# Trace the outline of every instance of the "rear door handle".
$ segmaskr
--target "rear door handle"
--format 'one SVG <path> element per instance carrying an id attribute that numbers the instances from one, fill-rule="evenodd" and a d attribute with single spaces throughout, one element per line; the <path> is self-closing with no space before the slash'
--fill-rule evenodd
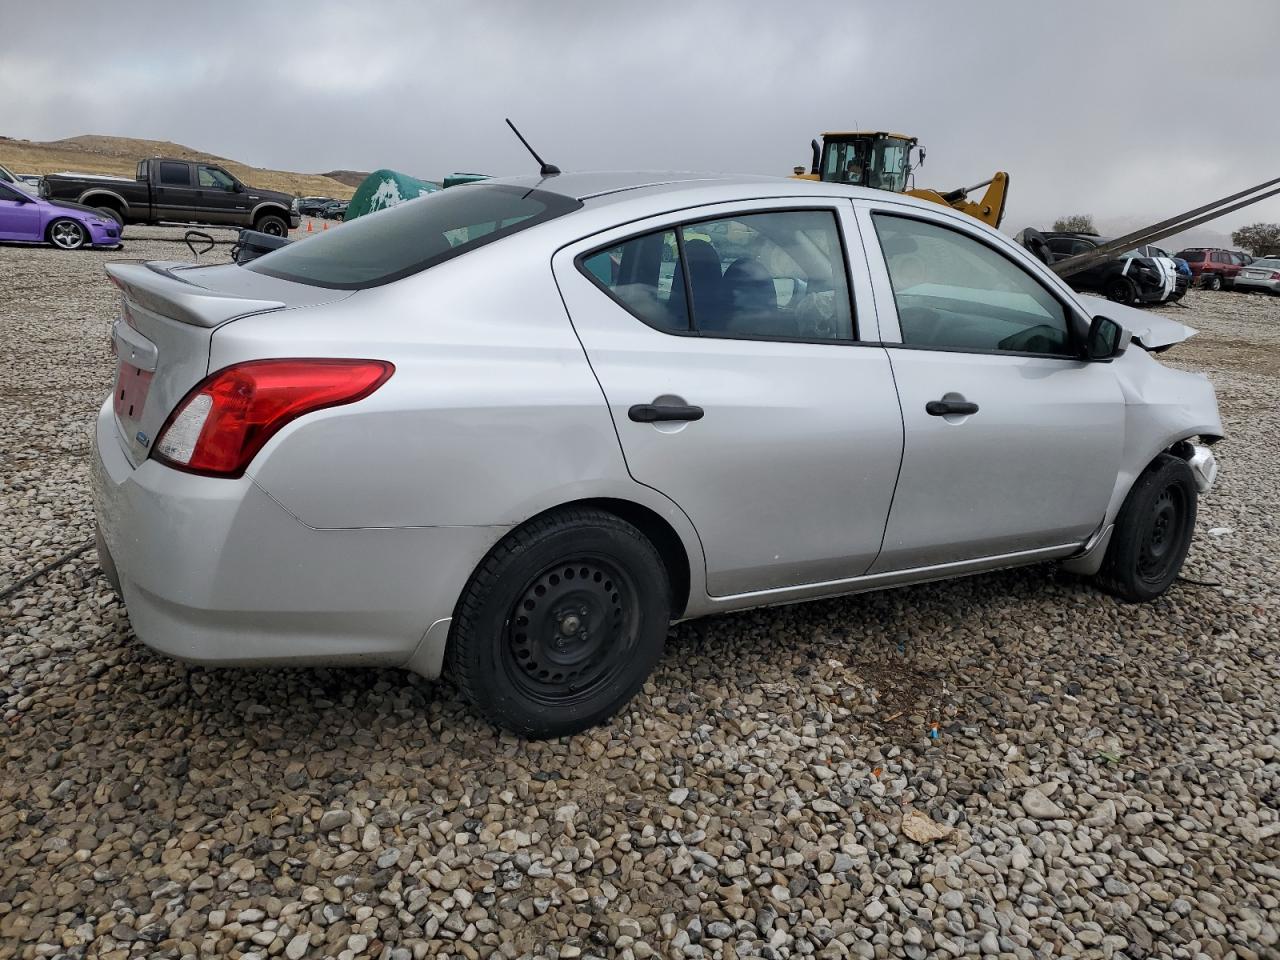
<path id="1" fill-rule="evenodd" d="M 934 400 L 926 403 L 926 413 L 931 416 L 962 415 L 970 415 L 978 412 L 979 406 L 975 402 L 952 400 Z"/>
<path id="2" fill-rule="evenodd" d="M 628 412 L 630 420 L 640 423 L 650 423 L 662 421 L 696 421 L 703 418 L 704 412 L 701 407 L 690 405 L 673 405 L 652 403 L 632 405 Z"/>

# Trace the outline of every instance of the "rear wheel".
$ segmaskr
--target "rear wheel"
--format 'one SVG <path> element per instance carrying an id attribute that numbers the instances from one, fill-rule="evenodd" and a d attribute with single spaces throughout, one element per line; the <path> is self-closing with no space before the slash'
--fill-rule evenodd
<path id="1" fill-rule="evenodd" d="M 105 217 L 115 221 L 118 227 L 123 228 L 124 222 L 123 214 L 118 210 L 113 207 L 107 206 L 100 206 L 94 208 L 98 213 Z"/>
<path id="2" fill-rule="evenodd" d="M 1221 276 L 1217 274 L 1212 274 L 1205 277 L 1203 284 L 1206 289 L 1215 291 L 1223 289 L 1223 281 Z"/>
<path id="3" fill-rule="evenodd" d="M 83 225 L 77 221 L 69 218 L 57 218 L 48 227 L 48 239 L 56 247 L 66 250 L 75 250 L 84 246 L 88 239 L 87 233 Z"/>
<path id="4" fill-rule="evenodd" d="M 489 721 L 519 735 L 540 739 L 572 734 L 606 720 L 636 694 L 662 654 L 670 617 L 670 590 L 666 571 L 657 550 L 639 530 L 610 514 L 590 509 L 565 509 L 541 517 L 509 535 L 488 556 L 473 575 L 458 606 L 448 647 L 448 670 L 468 702 Z"/>
<path id="5" fill-rule="evenodd" d="M 1106 292 L 1107 298 L 1115 302 L 1125 305 L 1132 305 L 1136 299 L 1136 290 L 1132 282 L 1127 277 L 1117 277 L 1108 284 Z"/>
<path id="6" fill-rule="evenodd" d="M 282 217 L 273 214 L 269 214 L 261 217 L 255 222 L 254 229 L 258 231 L 269 235 L 282 237 L 287 235 L 288 231 L 288 225 Z"/>
<path id="7" fill-rule="evenodd" d="M 1197 509 L 1197 491 L 1191 471 L 1186 462 L 1170 454 L 1161 454 L 1136 481 L 1118 514 L 1112 538 L 1098 578 L 1103 586 L 1118 597 L 1131 602 L 1146 602 L 1163 594 L 1175 580 L 1182 566 L 1192 538 Z"/>

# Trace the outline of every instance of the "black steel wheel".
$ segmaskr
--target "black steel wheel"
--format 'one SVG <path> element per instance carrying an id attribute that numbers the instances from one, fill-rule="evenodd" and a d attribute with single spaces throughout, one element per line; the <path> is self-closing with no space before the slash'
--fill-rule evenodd
<path id="1" fill-rule="evenodd" d="M 1161 454 L 1136 481 L 1119 513 L 1099 578 L 1106 588 L 1123 599 L 1135 602 L 1149 601 L 1163 594 L 1178 576 L 1192 539 L 1197 508 L 1197 490 L 1189 467 L 1185 461 L 1169 454 Z"/>
<path id="2" fill-rule="evenodd" d="M 670 585 L 658 551 L 639 530 L 611 514 L 591 509 L 571 508 L 547 514 L 514 531 L 491 551 L 471 578 L 454 617 L 447 654 L 448 671 L 472 706 L 494 723 L 522 736 L 541 738 L 572 734 L 607 719 L 637 692 L 662 653 L 671 614 Z"/>
<path id="3" fill-rule="evenodd" d="M 272 214 L 261 217 L 255 224 L 254 229 L 262 233 L 280 237 L 287 236 L 288 232 L 288 225 L 282 217 Z"/>
<path id="4" fill-rule="evenodd" d="M 1133 283 L 1126 277 L 1117 277 L 1107 285 L 1106 295 L 1108 299 L 1123 305 L 1132 305 L 1137 297 L 1137 292 Z"/>

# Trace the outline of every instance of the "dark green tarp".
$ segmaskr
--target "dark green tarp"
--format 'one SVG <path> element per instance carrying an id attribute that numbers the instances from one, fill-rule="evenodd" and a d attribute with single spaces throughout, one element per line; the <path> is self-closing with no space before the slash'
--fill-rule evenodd
<path id="1" fill-rule="evenodd" d="M 347 221 L 366 214 L 375 212 L 441 189 L 438 185 L 417 179 L 390 169 L 381 169 L 372 173 L 360 184 L 350 202 L 345 215 Z"/>

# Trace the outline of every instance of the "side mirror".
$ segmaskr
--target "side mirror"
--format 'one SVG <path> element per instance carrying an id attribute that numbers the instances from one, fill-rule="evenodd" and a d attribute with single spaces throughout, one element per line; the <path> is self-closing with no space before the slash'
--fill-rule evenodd
<path id="1" fill-rule="evenodd" d="M 1131 333 L 1114 321 L 1104 316 L 1095 316 L 1091 322 L 1086 343 L 1086 359 L 1095 361 L 1112 359 L 1123 354 L 1131 339 Z"/>
<path id="2" fill-rule="evenodd" d="M 245 188 L 243 184 L 238 181 L 233 181 L 232 192 L 239 193 L 245 192 Z"/>

